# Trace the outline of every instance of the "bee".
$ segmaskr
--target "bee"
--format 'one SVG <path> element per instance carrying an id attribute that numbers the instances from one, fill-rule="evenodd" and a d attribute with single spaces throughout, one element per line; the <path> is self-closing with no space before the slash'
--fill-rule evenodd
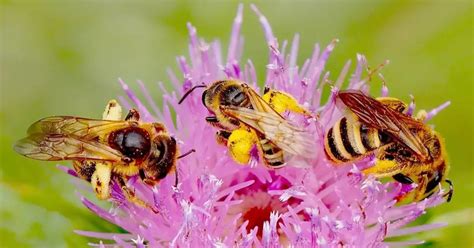
<path id="1" fill-rule="evenodd" d="M 116 179 L 122 189 L 132 200 L 140 205 L 149 206 L 134 196 L 134 192 L 127 187 L 125 182 L 128 178 L 137 175 L 148 185 L 154 185 L 176 169 L 177 160 L 189 153 L 180 156 L 176 140 L 167 131 L 163 123 L 145 123 L 140 120 L 139 112 L 134 109 L 130 110 L 125 120 L 121 120 L 122 108 L 114 99 L 107 104 L 102 120 L 70 116 L 56 116 L 44 118 L 32 124 L 27 131 L 27 137 L 20 140 L 14 145 L 15 151 L 29 158 L 47 161 L 54 161 L 71 160 L 75 171 L 79 177 L 91 183 L 97 198 L 102 199 L 109 199 L 111 191 L 110 186 L 112 180 Z"/>
<path id="2" fill-rule="evenodd" d="M 289 94 L 266 88 L 263 97 L 245 83 L 237 80 L 230 79 L 216 81 L 208 86 L 204 85 L 197 85 L 184 94 L 179 104 L 196 88 L 206 88 L 202 94 L 202 103 L 210 112 L 211 116 L 206 117 L 206 122 L 220 130 L 216 134 L 217 143 L 226 145 L 232 158 L 239 164 L 248 164 L 251 159 L 252 152 L 256 151 L 263 160 L 265 165 L 271 168 L 278 168 L 285 165 L 285 155 L 296 155 L 304 157 L 311 157 L 315 154 L 311 149 L 314 143 L 311 137 L 305 130 L 290 123 L 282 115 L 285 111 L 289 111 L 310 116 L 311 114 L 306 110 Z"/>
<path id="3" fill-rule="evenodd" d="M 390 177 L 403 184 L 411 184 L 415 182 L 418 184 L 414 194 L 414 200 L 418 201 L 432 195 L 442 182 L 449 183 L 450 189 L 446 194 L 448 203 L 451 199 L 453 191 L 451 180 L 445 178 L 449 170 L 444 141 L 440 135 L 427 125 L 422 122 L 422 118 L 414 118 L 405 114 L 407 105 L 399 99 L 387 97 L 383 97 L 375 99 L 359 91 L 350 90 L 338 92 L 337 98 L 352 112 L 347 114 L 336 122 L 325 134 L 325 152 L 330 160 L 338 164 L 358 160 L 370 154 L 376 155 L 376 162 L 374 166 L 366 169 L 362 172 L 379 177 Z"/>

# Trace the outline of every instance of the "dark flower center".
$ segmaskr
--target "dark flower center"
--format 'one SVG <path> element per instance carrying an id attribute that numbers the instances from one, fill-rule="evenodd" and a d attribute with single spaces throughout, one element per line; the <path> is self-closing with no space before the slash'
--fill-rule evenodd
<path id="1" fill-rule="evenodd" d="M 246 228 L 248 233 L 256 227 L 258 227 L 257 237 L 262 238 L 263 223 L 270 220 L 270 214 L 273 212 L 283 213 L 287 212 L 287 206 L 292 203 L 292 199 L 284 202 L 280 201 L 279 197 L 274 195 L 269 194 L 269 191 L 274 190 L 283 190 L 288 189 L 291 185 L 285 178 L 278 176 L 274 176 L 272 172 L 272 182 L 268 183 L 262 183 L 256 178 L 250 178 L 255 180 L 254 184 L 244 189 L 237 191 L 235 198 L 244 202 L 230 209 L 229 214 L 233 215 L 241 213 L 242 215 L 239 221 L 242 224 L 248 221 Z"/>

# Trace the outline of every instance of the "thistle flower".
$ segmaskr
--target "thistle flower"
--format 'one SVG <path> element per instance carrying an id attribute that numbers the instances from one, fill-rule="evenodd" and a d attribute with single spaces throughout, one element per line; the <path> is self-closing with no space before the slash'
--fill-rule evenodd
<path id="1" fill-rule="evenodd" d="M 203 121 L 209 112 L 202 106 L 199 94 L 195 94 L 178 106 L 178 99 L 192 86 L 225 78 L 237 78 L 258 88 L 255 68 L 251 60 L 241 62 L 243 42 L 240 32 L 244 7 L 240 4 L 233 25 L 227 56 L 224 61 L 219 40 L 208 43 L 198 37 L 196 28 L 189 24 L 189 57 L 179 56 L 177 60 L 181 71 L 179 76 L 168 70 L 169 80 L 174 90 L 170 92 L 159 82 L 163 97 L 163 105 L 160 109 L 155 103 L 142 82 L 138 81 L 145 102 L 141 101 L 124 82 L 120 82 L 128 98 L 120 97 L 122 103 L 126 108 L 137 107 L 145 121 L 164 123 L 179 142 L 181 151 L 193 149 L 198 151 L 178 162 L 179 184 L 174 188 L 174 176 L 169 176 L 153 188 L 132 177 L 128 182 L 128 186 L 133 189 L 137 196 L 156 208 L 156 212 L 135 205 L 127 200 L 119 186 L 114 183 L 112 189 L 112 208 L 104 209 L 82 196 L 83 204 L 100 217 L 123 228 L 127 233 L 103 233 L 77 230 L 78 234 L 98 239 L 100 243 L 92 246 L 155 247 L 167 246 L 178 247 L 369 247 L 399 246 L 423 243 L 418 240 L 394 242 L 386 242 L 387 238 L 405 235 L 440 227 L 445 224 L 432 224 L 410 227 L 404 227 L 424 213 L 428 209 L 444 202 L 441 191 L 422 201 L 401 205 L 396 204 L 396 198 L 414 188 L 394 182 L 383 183 L 372 177 L 362 175 L 361 169 L 371 166 L 373 158 L 369 157 L 352 165 L 335 167 L 327 161 L 324 155 L 322 140 L 323 132 L 342 115 L 335 105 L 335 94 L 344 82 L 348 81 L 348 88 L 368 91 L 370 77 L 364 79 L 363 72 L 367 65 L 365 57 L 358 54 L 355 70 L 349 78 L 350 61 L 346 63 L 336 80 L 332 84 L 324 67 L 338 40 L 321 49 L 317 43 L 310 58 L 306 59 L 302 66 L 297 65 L 299 36 L 295 35 L 287 54 L 288 42 L 278 43 L 267 20 L 254 5 L 250 6 L 258 16 L 263 29 L 270 52 L 265 81 L 266 86 L 287 92 L 312 111 L 319 113 L 320 118 L 315 133 L 320 141 L 314 149 L 318 156 L 310 161 L 311 168 L 297 168 L 291 165 L 275 170 L 269 170 L 260 165 L 248 166 L 238 165 L 227 155 L 227 148 L 218 144 L 214 139 L 215 129 Z M 328 101 L 321 104 L 323 88 L 331 84 L 332 88 Z M 438 108 L 428 114 L 430 118 L 442 109 Z M 381 94 L 388 95 L 388 88 L 384 86 Z M 410 114 L 415 106 L 413 102 L 410 106 Z"/>

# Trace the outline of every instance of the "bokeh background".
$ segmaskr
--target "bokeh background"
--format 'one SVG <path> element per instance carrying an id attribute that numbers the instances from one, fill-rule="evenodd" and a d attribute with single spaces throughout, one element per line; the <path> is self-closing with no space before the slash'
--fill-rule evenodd
<path id="1" fill-rule="evenodd" d="M 191 21 L 197 28 L 199 34 L 209 40 L 216 38 L 227 44 L 238 2 L 210 1 L 203 2 L 185 1 L 83 1 L 2 1 L 0 17 L 1 50 L 0 173 L 0 247 L 44 247 L 85 246 L 88 240 L 72 232 L 77 229 L 101 231 L 121 231 L 116 227 L 103 221 L 89 212 L 81 205 L 67 176 L 51 163 L 28 160 L 12 152 L 12 143 L 23 136 L 28 125 L 44 116 L 59 115 L 72 115 L 99 118 L 107 100 L 123 94 L 117 82 L 118 76 L 132 84 L 137 79 L 143 80 L 159 100 L 160 94 L 156 86 L 157 81 L 167 82 L 166 67 L 175 68 L 175 56 L 187 53 L 187 35 L 186 22 Z M 430 122 L 445 137 L 452 168 L 449 176 L 456 186 L 453 202 L 431 210 L 419 222 L 448 221 L 449 227 L 421 234 L 427 240 L 426 247 L 473 247 L 473 198 L 474 194 L 473 155 L 473 6 L 471 1 L 348 1 L 283 1 L 255 2 L 271 22 L 275 34 L 280 40 L 291 39 L 296 32 L 301 33 L 300 62 L 310 54 L 315 41 L 324 46 L 335 37 L 340 39 L 327 67 L 336 76 L 347 59 L 355 59 L 356 53 L 364 53 L 373 66 L 388 58 L 392 62 L 383 71 L 392 95 L 408 101 L 410 93 L 415 95 L 418 107 L 431 108 L 449 99 L 453 104 Z M 262 80 L 268 53 L 263 33 L 256 17 L 245 3 L 243 33 L 245 37 L 244 61 L 248 58 L 252 59 Z M 372 91 L 377 95 L 381 85 L 378 81 Z"/>

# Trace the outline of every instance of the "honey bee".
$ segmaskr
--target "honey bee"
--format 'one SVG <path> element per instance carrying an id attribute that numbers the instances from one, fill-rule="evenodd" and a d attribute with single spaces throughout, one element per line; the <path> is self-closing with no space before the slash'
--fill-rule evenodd
<path id="1" fill-rule="evenodd" d="M 256 148 L 265 165 L 271 168 L 278 168 L 285 165 L 285 155 L 296 155 L 304 157 L 311 157 L 315 154 L 311 149 L 315 145 L 310 135 L 301 128 L 290 123 L 282 115 L 285 111 L 289 111 L 310 116 L 311 114 L 306 110 L 289 94 L 279 91 L 267 89 L 262 97 L 245 83 L 237 80 L 230 79 L 217 81 L 209 85 L 197 85 L 184 94 L 179 104 L 196 88 L 206 88 L 202 95 L 202 102 L 212 115 L 205 118 L 210 125 L 220 129 L 216 134 L 217 142 L 227 146 L 231 156 L 237 163 L 248 164 L 251 158 L 252 149 Z"/>
<path id="2" fill-rule="evenodd" d="M 47 161 L 53 161 L 72 160 L 73 166 L 79 177 L 91 183 L 98 199 L 108 199 L 111 193 L 110 186 L 112 180 L 116 180 L 130 199 L 142 206 L 149 206 L 139 199 L 134 197 L 134 192 L 127 187 L 125 182 L 129 177 L 137 175 L 148 185 L 154 185 L 170 173 L 175 171 L 177 160 L 189 153 L 180 156 L 176 141 L 167 131 L 164 125 L 160 123 L 145 123 L 141 121 L 139 113 L 134 109 L 130 110 L 125 120 L 121 120 L 122 108 L 114 99 L 107 104 L 102 120 L 70 116 L 59 116 L 47 117 L 36 122 L 29 127 L 26 138 L 19 140 L 14 146 L 15 151 L 29 158 Z"/>
<path id="3" fill-rule="evenodd" d="M 357 160 L 370 154 L 374 154 L 377 160 L 374 166 L 366 169 L 362 172 L 379 177 L 392 177 L 397 181 L 403 184 L 411 184 L 415 182 L 418 184 L 414 194 L 414 200 L 418 201 L 425 198 L 434 193 L 442 182 L 447 182 L 451 188 L 446 194 L 448 203 L 451 199 L 453 190 L 451 181 L 445 178 L 449 169 L 444 141 L 440 135 L 422 122 L 422 118 L 412 118 L 404 113 L 408 106 L 397 98 L 383 97 L 375 99 L 359 91 L 350 90 L 339 92 L 337 97 L 352 113 L 347 114 L 336 122 L 325 134 L 325 152 L 330 160 L 338 164 Z"/>

